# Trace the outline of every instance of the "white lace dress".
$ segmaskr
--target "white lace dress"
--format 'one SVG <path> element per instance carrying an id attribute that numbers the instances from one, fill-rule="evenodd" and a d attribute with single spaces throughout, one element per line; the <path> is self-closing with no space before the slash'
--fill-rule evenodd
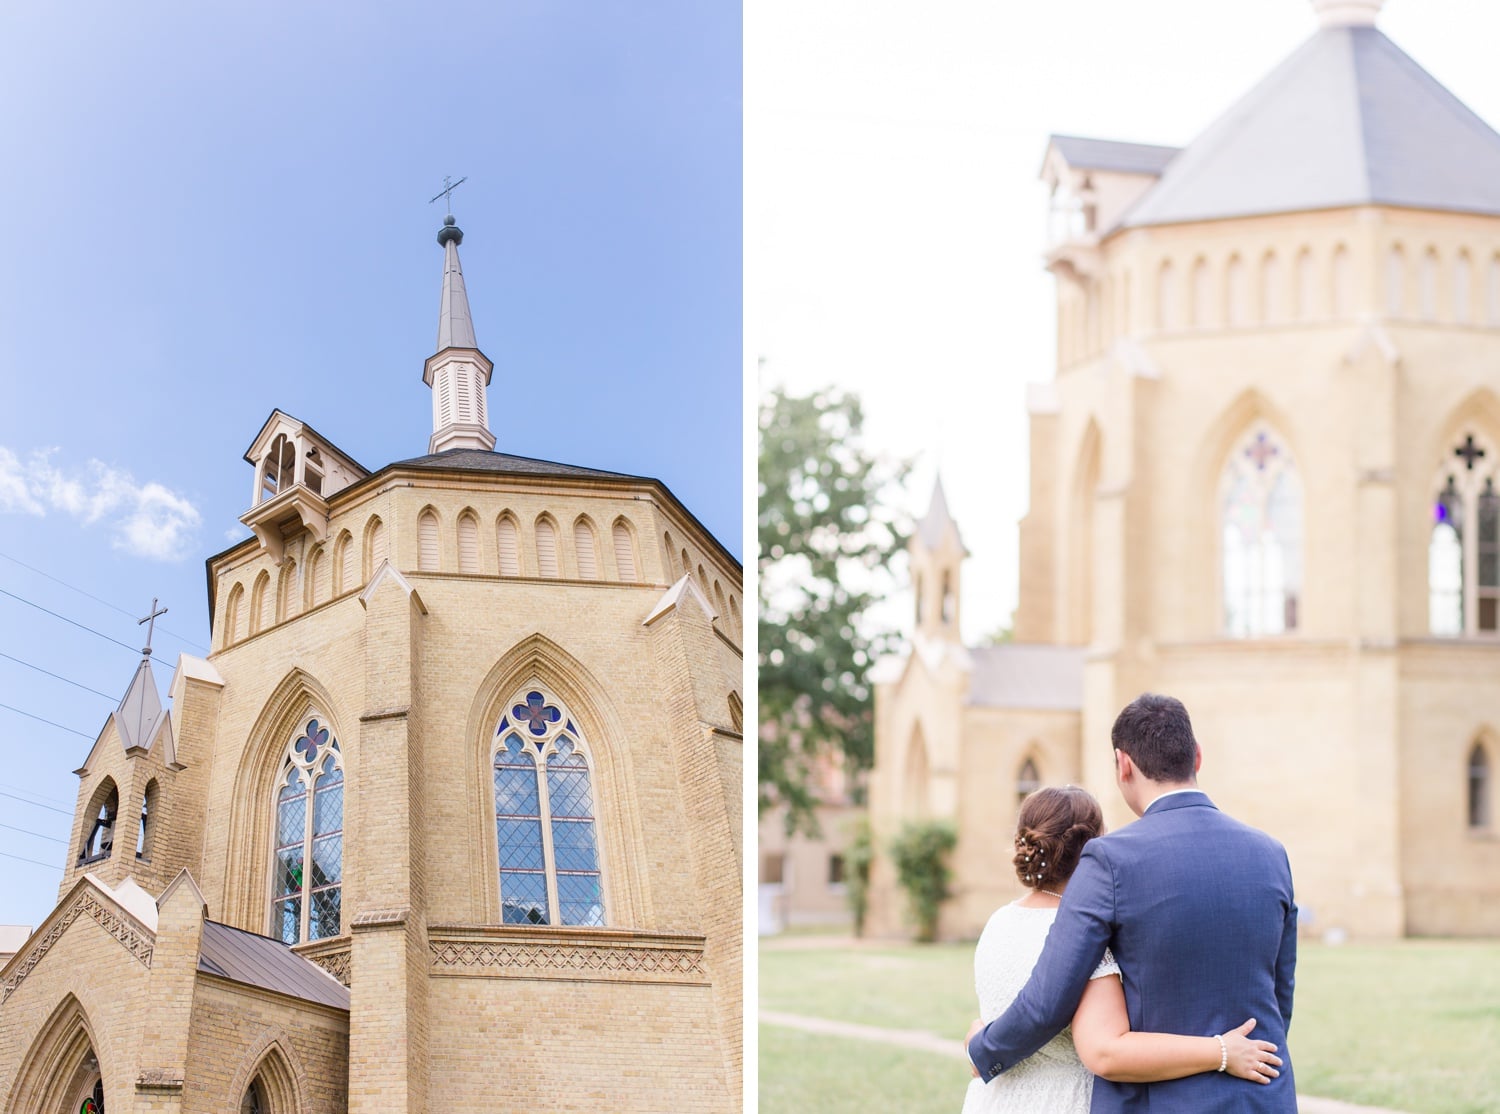
<path id="1" fill-rule="evenodd" d="M 975 1078 L 970 1082 L 962 1110 L 964 1114 L 1088 1114 L 1094 1079 L 1080 1061 L 1069 1030 L 1065 1029 L 1034 1054 L 986 1084 Z M 990 918 L 975 949 L 975 980 L 981 1018 L 988 1022 L 1003 1014 L 1025 984 L 1037 960 L 1056 914 L 1056 908 L 1031 908 L 1012 903 L 997 910 Z M 1119 968 L 1108 951 L 1091 979 L 1118 973 Z"/>

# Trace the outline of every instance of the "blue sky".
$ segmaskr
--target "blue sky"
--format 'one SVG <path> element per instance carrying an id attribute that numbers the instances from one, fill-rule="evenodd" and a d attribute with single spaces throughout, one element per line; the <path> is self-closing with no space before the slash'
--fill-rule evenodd
<path id="1" fill-rule="evenodd" d="M 164 691 L 178 652 L 201 653 L 208 642 L 204 558 L 243 537 L 253 473 L 241 454 L 275 406 L 307 421 L 368 468 L 426 452 L 432 417 L 421 365 L 434 346 L 443 255 L 436 243 L 443 175 L 468 176 L 453 201 L 478 341 L 496 367 L 488 401 L 498 450 L 660 478 L 737 557 L 742 553 L 740 22 L 738 4 L 679 2 L 372 4 L 58 4 L 23 0 L 0 6 L 0 513 L 0 654 L 0 834 L 0 921 L 36 925 L 55 900 L 80 763 L 135 667 L 140 640 L 134 619 L 158 596 L 171 612 L 158 622 L 155 662 Z"/>

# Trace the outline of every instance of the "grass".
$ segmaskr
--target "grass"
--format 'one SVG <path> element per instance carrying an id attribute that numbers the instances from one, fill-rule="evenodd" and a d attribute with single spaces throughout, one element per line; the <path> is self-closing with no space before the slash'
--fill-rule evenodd
<path id="1" fill-rule="evenodd" d="M 1500 1107 L 1500 943 L 1461 941 L 1407 941 L 1386 945 L 1302 946 L 1291 1044 L 1300 1092 L 1422 1114 L 1486 1114 Z M 785 940 L 760 952 L 760 1000 L 763 1008 L 889 1028 L 925 1030 L 958 1040 L 975 1013 L 971 945 L 854 945 L 832 948 L 827 940 L 809 940 L 805 949 Z M 964 1065 L 926 1053 L 763 1026 L 759 1073 L 762 1110 L 844 1111 L 954 1109 L 963 1101 Z M 874 1080 L 874 1100 L 849 1098 L 856 1078 Z M 923 1082 L 908 1089 L 903 1079 L 919 1072 Z"/>
<path id="2" fill-rule="evenodd" d="M 808 1033 L 763 1024 L 759 1031 L 760 1073 L 756 1108 L 763 1114 L 837 1114 L 843 1112 L 899 1111 L 903 1114 L 954 1114 L 961 1104 L 970 1073 L 964 1062 L 889 1045 Z"/>

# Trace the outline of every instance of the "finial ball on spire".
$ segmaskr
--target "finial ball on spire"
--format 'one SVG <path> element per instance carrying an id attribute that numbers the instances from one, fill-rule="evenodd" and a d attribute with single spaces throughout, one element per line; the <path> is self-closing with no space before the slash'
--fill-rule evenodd
<path id="1" fill-rule="evenodd" d="M 446 246 L 450 241 L 456 244 L 462 244 L 463 232 L 457 227 L 455 218 L 450 214 L 444 219 L 444 225 L 437 235 L 437 241 L 440 246 Z"/>
<path id="2" fill-rule="evenodd" d="M 444 219 L 444 224 L 448 226 L 452 226 L 456 224 L 456 218 L 451 214 L 447 214 Z"/>

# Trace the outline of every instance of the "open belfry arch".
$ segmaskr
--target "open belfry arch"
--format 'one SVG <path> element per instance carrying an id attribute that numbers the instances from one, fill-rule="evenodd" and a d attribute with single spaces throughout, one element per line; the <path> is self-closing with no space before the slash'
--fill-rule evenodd
<path id="1" fill-rule="evenodd" d="M 940 927 L 947 936 L 976 936 L 994 908 L 1017 895 L 1007 847 L 1021 785 L 1078 782 L 1100 797 L 1110 827 L 1130 820 L 1114 785 L 1109 730 L 1119 709 L 1143 691 L 1169 692 L 1185 701 L 1206 754 L 1200 781 L 1220 807 L 1282 839 L 1291 857 L 1305 933 L 1339 930 L 1359 936 L 1500 934 L 1500 854 L 1492 785 L 1500 658 L 1500 137 L 1378 29 L 1379 0 L 1313 0 L 1316 29 L 1298 49 L 1184 149 L 1072 136 L 1051 136 L 1040 169 L 1050 195 L 1046 265 L 1057 281 L 1058 349 L 1055 373 L 1030 387 L 1030 507 L 1019 528 L 1020 594 L 1010 643 L 969 647 L 933 619 L 931 577 L 945 549 L 924 523 L 910 543 L 918 609 L 909 653 L 880 667 L 871 809 L 878 850 L 910 815 L 923 778 L 930 817 L 957 823 L 956 881 Z M 902 932 L 902 903 L 888 859 L 873 864 L 870 924 L 874 932 Z M 908 758 L 914 723 L 927 742 L 926 770 Z M 940 488 L 929 519 L 950 517 Z"/>
<path id="2" fill-rule="evenodd" d="M 429 1111 L 455 1104 L 552 1109 L 584 1094 L 591 1110 L 735 1110 L 741 1093 L 742 567 L 658 479 L 497 453 L 486 404 L 496 367 L 479 348 L 458 251 L 463 235 L 449 214 L 437 238 L 444 255 L 437 348 L 421 369 L 432 399 L 428 453 L 370 470 L 300 418 L 274 409 L 245 452 L 252 488 L 242 522 L 254 536 L 208 559 L 212 652 L 178 659 L 168 701 L 160 701 L 149 647 L 84 761 L 58 906 L 0 971 L 0 1110 L 38 1114 L 98 1108 L 187 1114 Z"/>

